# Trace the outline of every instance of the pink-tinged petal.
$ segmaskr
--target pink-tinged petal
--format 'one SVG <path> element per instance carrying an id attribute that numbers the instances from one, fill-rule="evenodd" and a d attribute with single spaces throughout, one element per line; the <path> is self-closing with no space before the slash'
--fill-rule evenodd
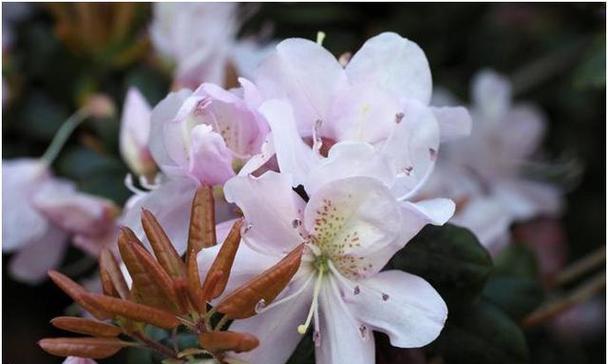
<path id="1" fill-rule="evenodd" d="M 354 317 L 350 307 L 344 302 L 336 279 L 330 275 L 323 284 L 319 298 L 319 327 L 315 329 L 320 333 L 318 340 L 319 345 L 315 351 L 317 364 L 347 363 L 352 364 L 367 364 L 375 362 L 375 345 L 371 328 L 366 327 Z"/>
<path id="2" fill-rule="evenodd" d="M 464 107 L 449 107 L 431 107 L 439 126 L 440 132 L 440 140 L 443 142 L 464 137 L 470 135 L 472 126 L 472 120 L 468 110 Z"/>
<path id="3" fill-rule="evenodd" d="M 228 294 L 255 276 L 279 261 L 280 257 L 263 254 L 252 249 L 246 244 L 241 244 L 238 249 L 224 294 Z M 201 281 L 204 281 L 207 273 L 217 255 L 218 252 L 221 247 L 221 243 L 217 245 L 201 250 L 197 257 Z"/>
<path id="4" fill-rule="evenodd" d="M 337 141 L 353 140 L 374 143 L 386 139 L 389 135 L 401 110 L 398 98 L 380 88 L 364 84 L 356 84 L 340 91 L 335 98 L 331 106 L 328 120 L 321 123 L 321 136 Z"/>
<path id="5" fill-rule="evenodd" d="M 151 107 L 137 88 L 132 87 L 128 90 L 123 109 L 119 139 L 120 154 L 130 168 L 138 175 L 146 175 L 152 173 L 155 169 L 155 164 L 151 154 L 148 148 L 148 141 L 150 132 L 151 114 Z"/>
<path id="6" fill-rule="evenodd" d="M 80 249 L 84 252 L 92 256 L 98 256 L 104 248 L 115 249 L 117 248 L 116 244 L 118 237 L 119 230 L 117 225 L 114 225 L 102 234 L 100 235 L 77 234 L 73 236 L 72 241 L 73 245 Z"/>
<path id="7" fill-rule="evenodd" d="M 248 363 L 283 364 L 288 360 L 302 338 L 297 329 L 298 325 L 305 321 L 307 313 L 311 303 L 312 291 L 312 284 L 303 285 L 306 280 L 304 277 L 292 282 L 285 291 L 283 291 L 275 301 L 276 302 L 282 298 L 294 295 L 290 300 L 272 307 L 252 317 L 244 320 L 237 320 L 230 326 L 230 330 L 252 334 L 258 338 L 260 345 L 255 349 L 249 352 L 230 355 Z"/>
<path id="8" fill-rule="evenodd" d="M 178 178 L 167 182 L 163 184 L 158 188 L 144 195 L 135 202 L 132 207 L 123 213 L 123 217 L 120 219 L 119 223 L 132 229 L 141 240 L 146 244 L 148 243 L 143 232 L 143 228 L 140 223 L 141 217 L 141 208 L 145 208 L 151 211 L 155 215 L 174 245 L 179 254 L 184 253 L 186 248 L 191 205 L 197 186 L 193 180 L 186 178 Z"/>
<path id="9" fill-rule="evenodd" d="M 273 137 L 271 132 L 267 136 L 260 149 L 260 153 L 253 156 L 246 162 L 240 170 L 238 174 L 242 176 L 246 176 L 260 170 L 264 166 L 275 156 L 275 150 L 273 142 Z"/>
<path id="10" fill-rule="evenodd" d="M 392 270 L 383 272 L 352 285 L 346 290 L 344 299 L 355 318 L 361 321 L 371 329 L 383 332 L 389 336 L 391 345 L 403 348 L 412 348 L 425 346 L 435 340 L 439 335 L 447 318 L 447 306 L 441 297 L 431 285 L 420 277 L 401 271 Z"/>
<path id="11" fill-rule="evenodd" d="M 511 106 L 512 91 L 510 83 L 506 77 L 497 73 L 492 70 L 483 70 L 476 74 L 472 82 L 472 91 L 471 89 L 473 107 L 484 121 L 490 123 L 496 123 L 502 121 L 502 118 Z"/>
<path id="12" fill-rule="evenodd" d="M 14 160 L 3 160 L 2 165 L 3 174 L 2 179 L 2 224 L 3 228 L 2 237 L 2 251 L 9 252 L 38 241 L 43 237 L 49 227 L 46 218 L 31 205 L 31 197 L 38 189 L 42 185 L 51 179 L 49 169 L 38 159 L 16 159 Z"/>
<path id="13" fill-rule="evenodd" d="M 378 35 L 367 40 L 360 50 L 353 56 L 346 68 L 346 72 L 351 83 L 360 84 L 374 85 L 384 89 L 401 99 L 415 99 L 425 104 L 429 103 L 432 90 L 432 81 L 430 69 L 426 56 L 417 44 L 394 33 L 387 32 Z"/>
<path id="14" fill-rule="evenodd" d="M 401 204 L 402 226 L 401 238 L 393 249 L 398 250 L 404 246 L 428 224 L 441 225 L 447 221 L 454 214 L 455 206 L 451 200 L 438 198 L 440 199 L 434 199 L 421 201 L 414 203 L 406 201 Z"/>
<path id="15" fill-rule="evenodd" d="M 391 135 L 382 147 L 382 151 L 391 164 L 392 170 L 397 176 L 392 189 L 394 193 L 402 199 L 412 196 L 424 183 L 433 170 L 438 153 L 440 134 L 438 123 L 431 109 L 417 101 L 408 101 L 403 103 L 403 118 L 395 126 Z"/>
<path id="16" fill-rule="evenodd" d="M 402 226 L 403 222 L 399 204 L 382 183 L 370 177 L 351 177 L 324 184 L 310 199 L 305 210 L 304 227 L 313 237 L 317 245 L 330 252 L 336 268 L 344 275 L 354 280 L 371 275 L 383 268 L 392 255 L 399 249 L 396 245 L 401 239 Z"/>
<path id="17" fill-rule="evenodd" d="M 76 357 L 70 356 L 65 359 L 62 364 L 98 364 L 95 360 L 87 358 Z"/>
<path id="18" fill-rule="evenodd" d="M 206 185 L 221 185 L 235 174 L 232 168 L 232 155 L 226 145 L 221 135 L 213 131 L 210 126 L 203 124 L 193 128 L 191 132 L 192 143 L 191 148 L 191 154 L 189 158 L 189 173 L 198 183 Z"/>
<path id="19" fill-rule="evenodd" d="M 261 44 L 252 39 L 247 39 L 236 42 L 230 51 L 231 55 L 231 59 L 235 66 L 238 74 L 245 77 L 253 77 L 257 68 L 261 63 L 262 61 L 275 52 L 277 43 Z"/>
<path id="20" fill-rule="evenodd" d="M 552 185 L 544 183 L 524 180 L 523 179 L 517 180 L 513 179 L 508 181 L 503 181 L 495 185 L 495 192 L 498 197 L 508 209 L 516 220 L 525 220 L 540 215 L 554 215 L 559 213 L 563 209 L 562 193 L 558 188 Z"/>
<path id="21" fill-rule="evenodd" d="M 297 222 L 301 221 L 305 203 L 298 194 L 292 190 L 292 178 L 287 174 L 268 171 L 259 177 L 247 176 L 238 176 L 227 181 L 224 187 L 226 201 L 235 203 L 242 210 L 248 226 L 243 234 L 243 238 L 253 249 L 266 254 L 280 256 L 290 251 L 302 240 L 297 230 Z"/>
<path id="22" fill-rule="evenodd" d="M 296 128 L 293 115 L 293 110 L 289 103 L 285 100 L 271 100 L 266 102 L 260 107 L 260 111 L 266 119 L 272 131 L 273 143 L 276 154 L 279 167 L 282 173 L 290 173 L 294 178 L 294 186 L 303 183 L 311 167 L 314 163 L 316 158 L 311 148 L 304 143 Z"/>
<path id="23" fill-rule="evenodd" d="M 248 106 L 253 109 L 257 109 L 264 102 L 263 97 L 260 92 L 257 86 L 252 82 L 246 78 L 240 77 L 238 80 L 241 86 L 243 94 L 243 99 Z"/>
<path id="24" fill-rule="evenodd" d="M 546 120 L 545 116 L 540 109 L 532 105 L 521 104 L 513 107 L 506 114 L 504 123 L 501 129 L 501 139 L 503 151 L 505 158 L 511 158 L 515 161 L 520 162 L 525 158 L 533 154 L 538 148 L 541 145 L 546 126 Z"/>
<path id="25" fill-rule="evenodd" d="M 226 65 L 229 59 L 229 49 L 225 46 L 219 46 L 210 54 L 211 49 L 200 49 L 194 52 L 180 63 L 175 72 L 175 86 L 182 88 L 195 89 L 203 82 L 210 82 L 218 84 L 224 84 L 226 76 Z"/>
<path id="26" fill-rule="evenodd" d="M 391 185 L 393 176 L 386 160 L 372 145 L 362 142 L 348 142 L 340 142 L 332 146 L 327 157 L 314 166 L 308 175 L 307 181 L 304 184 L 306 191 L 309 195 L 314 195 L 319 188 L 332 181 L 349 177 L 363 176 L 376 178 L 387 186 Z"/>
<path id="27" fill-rule="evenodd" d="M 233 93 L 225 90 L 220 87 L 213 84 L 205 83 L 196 90 L 194 95 L 203 97 L 205 101 L 205 105 L 195 109 L 196 117 L 197 122 L 212 126 L 215 131 L 222 136 L 230 150 L 238 157 L 244 159 L 258 152 L 261 144 L 265 137 L 268 131 L 268 126 L 261 116 L 242 99 Z"/>
<path id="28" fill-rule="evenodd" d="M 32 243 L 24 247 L 16 253 L 9 263 L 9 271 L 11 276 L 17 280 L 32 284 L 38 284 L 46 279 L 48 270 L 53 269 L 59 266 L 63 258 L 68 245 L 67 234 L 57 227 L 50 226 L 42 238 L 38 241 Z"/>
<path id="29" fill-rule="evenodd" d="M 54 224 L 67 232 L 74 234 L 83 234 L 92 236 L 101 235 L 106 232 L 114 226 L 114 220 L 118 213 L 118 207 L 110 200 L 82 193 L 76 192 L 72 185 L 65 185 L 63 183 L 48 183 L 37 192 L 33 198 L 33 205 Z"/>
<path id="30" fill-rule="evenodd" d="M 293 38 L 282 41 L 277 45 L 276 51 L 261 63 L 256 73 L 254 81 L 265 99 L 287 98 L 293 106 L 297 129 L 302 136 L 310 136 L 313 128 L 317 120 L 327 120 L 328 114 L 334 94 L 347 83 L 346 76 L 343 69 L 332 54 L 316 43 L 305 39 Z"/>
<path id="31" fill-rule="evenodd" d="M 479 240 L 482 245 L 494 255 L 501 251 L 508 242 L 509 228 L 513 221 L 513 217 L 509 212 L 507 207 L 498 199 L 493 196 L 486 197 L 480 196 L 474 196 L 461 208 L 451 221 L 451 223 L 465 227 L 471 230 Z"/>
<path id="32" fill-rule="evenodd" d="M 171 93 L 157 105 L 152 111 L 149 144 L 150 151 L 158 166 L 168 175 L 173 175 L 179 170 L 180 166 L 178 163 L 184 163 L 185 157 L 185 146 L 180 134 L 174 135 L 168 135 L 166 128 L 167 124 L 174 120 L 183 103 L 191 96 L 192 91 L 186 89 Z M 179 152 L 180 147 L 184 156 L 179 160 L 175 161 L 171 155 Z M 167 139 L 171 141 L 169 144 L 164 143 Z M 168 147 L 173 149 L 170 154 Z M 172 141 L 170 137 L 174 137 Z"/>

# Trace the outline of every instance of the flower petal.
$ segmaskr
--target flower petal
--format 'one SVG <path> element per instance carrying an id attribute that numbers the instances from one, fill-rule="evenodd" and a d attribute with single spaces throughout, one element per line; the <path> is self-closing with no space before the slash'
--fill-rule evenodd
<path id="1" fill-rule="evenodd" d="M 497 196 L 510 211 L 513 216 L 516 220 L 525 220 L 542 214 L 554 215 L 560 212 L 563 206 L 562 199 L 562 192 L 556 187 L 550 184 L 520 179 L 507 180 L 496 184 L 494 190 Z"/>
<path id="2" fill-rule="evenodd" d="M 305 210 L 304 227 L 314 238 L 315 243 L 330 255 L 337 269 L 344 275 L 353 279 L 364 277 L 379 271 L 398 248 L 392 248 L 401 240 L 402 224 L 403 223 L 399 204 L 382 183 L 370 177 L 350 177 L 325 184 L 311 197 Z"/>
<path id="3" fill-rule="evenodd" d="M 236 203 L 243 212 L 248 225 L 247 229 L 243 234 L 243 239 L 254 249 L 260 252 L 272 255 L 281 256 L 290 251 L 302 240 L 294 226 L 294 221 L 300 221 L 304 207 L 304 202 L 292 189 L 292 178 L 288 174 L 269 171 L 259 177 L 247 176 L 238 176 L 231 179 L 224 186 L 225 199 L 229 202 Z"/>
<path id="4" fill-rule="evenodd" d="M 194 127 L 191 131 L 192 142 L 189 160 L 189 174 L 198 182 L 205 185 L 221 185 L 235 174 L 232 168 L 232 155 L 226 145 L 221 135 L 213 131 L 209 125 L 202 124 Z"/>
<path id="5" fill-rule="evenodd" d="M 272 133 L 274 149 L 275 149 L 279 167 L 282 173 L 290 173 L 294 178 L 294 186 L 296 186 L 304 181 L 309 170 L 314 163 L 314 155 L 312 149 L 306 145 L 298 133 L 294 120 L 292 108 L 286 100 L 271 100 L 266 102 L 260 107 L 260 111 L 265 117 L 270 126 Z"/>
<path id="6" fill-rule="evenodd" d="M 308 174 L 307 180 L 304 184 L 306 190 L 309 195 L 314 195 L 320 187 L 332 181 L 349 177 L 362 176 L 372 177 L 377 179 L 389 187 L 392 183 L 392 174 L 389 166 L 385 158 L 377 152 L 373 146 L 367 143 L 361 142 L 345 141 L 347 142 L 340 142 L 331 147 L 327 158 L 321 160 Z"/>
<path id="7" fill-rule="evenodd" d="M 156 166 L 148 149 L 148 141 L 150 132 L 151 116 L 151 107 L 137 88 L 132 87 L 128 90 L 123 109 L 119 138 L 119 144 L 121 156 L 132 170 L 139 175 L 144 175 L 153 171 Z"/>
<path id="8" fill-rule="evenodd" d="M 351 310 L 342 298 L 335 278 L 330 276 L 322 287 L 319 297 L 319 321 L 320 327 L 316 328 L 320 335 L 318 339 L 320 344 L 315 350 L 316 358 L 316 363 L 321 364 L 346 363 L 353 364 L 367 364 L 375 362 L 375 345 L 372 333 L 353 317 Z"/>
<path id="9" fill-rule="evenodd" d="M 48 223 L 45 217 L 31 205 L 31 197 L 37 189 L 51 178 L 50 173 L 39 159 L 25 159 L 2 160 L 3 175 L 2 180 L 2 224 L 3 228 L 2 235 L 2 251 L 7 252 L 13 251 L 42 239 L 48 228 Z"/>
<path id="10" fill-rule="evenodd" d="M 472 120 L 468 110 L 464 107 L 459 106 L 457 107 L 449 107 L 431 107 L 439 126 L 441 143 L 443 142 L 464 137 L 470 135 L 472 126 Z"/>
<path id="11" fill-rule="evenodd" d="M 17 280 L 32 284 L 38 284 L 46 279 L 48 270 L 58 267 L 62 260 L 65 252 L 68 246 L 67 234 L 59 228 L 50 225 L 48 229 L 40 240 L 26 246 L 17 252 L 15 256 L 9 261 L 9 273 Z"/>
<path id="12" fill-rule="evenodd" d="M 431 97 L 432 87 L 431 73 L 428 62 L 424 53 L 417 44 L 402 37 L 395 33 L 385 32 L 369 39 L 352 58 L 345 69 L 349 80 L 355 84 L 368 84 L 380 87 L 400 98 L 415 99 L 425 104 L 429 103 Z"/>
<path id="13" fill-rule="evenodd" d="M 87 358 L 76 357 L 70 356 L 65 359 L 62 364 L 98 364 L 95 360 Z"/>
<path id="14" fill-rule="evenodd" d="M 516 105 L 508 111 L 505 117 L 506 122 L 501 133 L 505 157 L 511 158 L 516 161 L 520 161 L 534 153 L 541 144 L 544 134 L 546 126 L 546 118 L 542 111 L 535 106 L 527 104 Z"/>
<path id="15" fill-rule="evenodd" d="M 475 75 L 472 84 L 471 94 L 473 106 L 483 120 L 488 119 L 487 123 L 500 122 L 503 117 L 511 106 L 512 93 L 510 83 L 506 77 L 492 70 L 487 69 L 479 72 Z"/>
<path id="16" fill-rule="evenodd" d="M 420 277 L 401 271 L 392 270 L 382 272 L 361 282 L 356 286 L 345 292 L 345 301 L 355 317 L 375 330 L 387 333 L 393 346 L 405 348 L 412 348 L 424 346 L 435 340 L 440 333 L 447 318 L 447 306 L 441 297 L 431 285 Z"/>
<path id="17" fill-rule="evenodd" d="M 433 170 L 439 147 L 439 128 L 435 117 L 430 108 L 416 101 L 408 101 L 403 103 L 404 118 L 394 127 L 391 135 L 382 147 L 382 151 L 391 164 L 393 171 L 397 176 L 393 188 L 393 192 L 402 199 L 408 198 L 420 188 Z"/>
<path id="18" fill-rule="evenodd" d="M 287 302 L 277 305 L 250 318 L 236 321 L 230 326 L 230 330 L 249 333 L 257 337 L 260 342 L 259 347 L 249 352 L 236 354 L 234 356 L 249 363 L 282 364 L 287 361 L 295 349 L 302 337 L 297 330 L 298 325 L 304 321 L 312 298 L 312 285 L 308 284 L 301 293 L 297 295 Z M 293 281 L 290 285 L 277 299 L 291 295 L 302 289 L 305 280 L 303 276 L 300 280 Z"/>
<path id="19" fill-rule="evenodd" d="M 297 129 L 302 136 L 310 136 L 316 120 L 326 120 L 331 104 L 333 96 L 338 89 L 346 84 L 346 76 L 343 69 L 332 54 L 316 43 L 305 39 L 293 38 L 285 40 L 278 44 L 274 53 L 263 61 L 258 68 L 255 78 L 255 83 L 266 100 L 276 98 L 287 98 L 293 106 Z"/>

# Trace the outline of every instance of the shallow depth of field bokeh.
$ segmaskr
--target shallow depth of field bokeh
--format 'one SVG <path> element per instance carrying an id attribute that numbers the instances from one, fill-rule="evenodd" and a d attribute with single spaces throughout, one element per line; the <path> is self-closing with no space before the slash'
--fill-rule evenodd
<path id="1" fill-rule="evenodd" d="M 435 86 L 441 85 L 463 100 L 469 100 L 470 79 L 479 69 L 492 68 L 513 80 L 515 99 L 536 102 L 548 116 L 549 125 L 544 142 L 546 158 L 563 164 L 574 163 L 581 172 L 568 182 L 567 205 L 561 223 L 566 233 L 569 261 L 575 261 L 605 244 L 605 164 L 606 95 L 605 90 L 605 4 L 335 4 L 309 3 L 305 4 L 248 4 L 243 12 L 250 14 L 241 31 L 242 35 L 261 34 L 277 40 L 293 37 L 315 38 L 318 30 L 327 33 L 324 45 L 336 55 L 355 50 L 368 38 L 383 31 L 394 31 L 418 43 L 429 58 Z M 95 14 L 98 28 L 58 17 L 53 5 L 28 4 L 26 9 L 14 9 L 3 3 L 3 37 L 8 36 L 5 28 L 10 27 L 11 47 L 3 47 L 3 107 L 2 118 L 4 159 L 42 154 L 60 125 L 89 94 L 101 92 L 110 96 L 118 110 L 114 117 L 87 123 L 63 151 L 53 167 L 56 173 L 76 181 L 81 190 L 109 198 L 122 205 L 130 193 L 122 183 L 128 169 L 118 154 L 118 135 L 121 106 L 129 86 L 136 85 L 153 105 L 163 98 L 170 88 L 171 74 L 158 58 L 146 36 L 151 14 L 149 4 L 137 3 L 126 9 L 116 9 L 124 4 L 102 5 L 108 8 Z M 57 336 L 60 331 L 48 325 L 51 318 L 62 314 L 72 301 L 48 281 L 38 286 L 29 286 L 12 280 L 6 271 L 8 255 L 3 255 L 3 363 L 60 363 L 62 359 L 50 357 L 35 345 L 41 337 Z M 595 319 L 597 329 L 572 337 L 562 337 L 545 327 L 526 331 L 531 363 L 605 363 L 604 316 Z M 85 276 L 97 269 L 71 247 L 62 265 Z M 122 25 L 113 24 L 113 12 L 128 12 Z M 111 45 L 104 41 L 110 29 L 121 34 Z M 102 362 L 125 363 L 124 353 Z M 605 308 L 602 292 L 595 300 Z"/>

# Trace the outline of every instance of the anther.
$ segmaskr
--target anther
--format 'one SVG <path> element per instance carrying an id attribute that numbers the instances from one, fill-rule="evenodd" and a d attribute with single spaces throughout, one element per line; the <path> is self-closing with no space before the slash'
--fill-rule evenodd
<path id="1" fill-rule="evenodd" d="M 395 123 L 398 124 L 401 122 L 404 117 L 404 113 L 402 112 L 398 112 L 395 116 Z"/>

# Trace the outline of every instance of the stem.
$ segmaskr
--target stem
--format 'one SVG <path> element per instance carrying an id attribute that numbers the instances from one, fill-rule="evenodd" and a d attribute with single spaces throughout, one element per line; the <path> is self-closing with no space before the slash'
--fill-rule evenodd
<path id="1" fill-rule="evenodd" d="M 522 326 L 527 328 L 539 325 L 550 320 L 566 310 L 576 305 L 584 302 L 592 297 L 597 293 L 604 289 L 606 285 L 606 274 L 603 272 L 589 280 L 583 285 L 567 296 L 556 300 L 547 304 L 528 315 L 522 322 Z"/>
<path id="2" fill-rule="evenodd" d="M 145 346 L 151 350 L 155 351 L 167 357 L 175 359 L 179 359 L 177 353 L 171 349 L 155 341 L 150 339 L 143 335 L 139 333 L 135 333 L 131 335 L 146 345 Z"/>
<path id="3" fill-rule="evenodd" d="M 89 116 L 89 112 L 84 108 L 77 111 L 65 121 L 55 135 L 51 143 L 41 158 L 44 161 L 50 166 L 56 158 L 70 136 L 75 129 L 79 125 Z"/>
<path id="4" fill-rule="evenodd" d="M 604 246 L 580 259 L 570 265 L 557 275 L 554 284 L 556 286 L 561 286 L 573 281 L 599 266 L 606 260 L 606 247 Z"/>

